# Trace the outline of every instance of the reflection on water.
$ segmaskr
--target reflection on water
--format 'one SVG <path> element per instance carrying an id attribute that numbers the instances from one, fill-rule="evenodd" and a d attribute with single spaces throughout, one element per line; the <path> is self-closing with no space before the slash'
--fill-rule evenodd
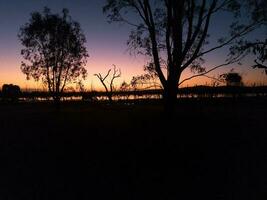
<path id="1" fill-rule="evenodd" d="M 179 88 L 177 98 L 183 99 L 188 98 L 221 98 L 250 97 L 267 96 L 267 86 L 255 87 L 211 87 L 201 86 L 203 87 Z M 131 91 L 117 91 L 112 94 L 112 99 L 116 101 L 125 100 L 123 101 L 132 100 L 163 99 L 163 90 L 133 90 Z M 61 95 L 61 101 L 85 101 L 89 102 L 98 101 L 108 101 L 108 94 L 104 92 L 66 92 Z M 52 95 L 46 92 L 22 92 L 18 97 L 17 95 L 12 97 L 8 96 L 3 96 L 0 91 L 0 100 L 17 100 L 27 102 L 34 102 L 53 101 Z"/>
<path id="2" fill-rule="evenodd" d="M 249 93 L 245 94 L 211 94 L 178 94 L 177 97 L 182 99 L 189 98 L 224 98 L 243 97 L 250 97 L 267 96 L 267 93 L 261 94 L 261 95 L 253 93 Z M 148 95 L 115 95 L 111 98 L 115 101 L 126 100 L 144 100 L 149 99 L 154 100 L 163 98 L 163 95 L 158 95 L 160 94 L 155 95 L 151 94 L 146 94 Z M 89 99 L 85 98 L 81 95 L 82 96 L 74 96 L 62 97 L 61 101 L 108 101 L 108 97 L 106 95 L 102 95 L 92 98 L 94 99 Z M 18 99 L 20 100 L 18 101 L 29 102 L 42 102 L 53 101 L 53 97 L 23 97 Z"/>

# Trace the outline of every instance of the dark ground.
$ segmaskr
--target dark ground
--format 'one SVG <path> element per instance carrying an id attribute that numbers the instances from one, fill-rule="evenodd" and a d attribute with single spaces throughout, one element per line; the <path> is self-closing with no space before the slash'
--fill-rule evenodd
<path id="1" fill-rule="evenodd" d="M 67 103 L 63 105 L 60 113 L 56 112 L 51 105 L 44 103 L 23 103 L 12 105 L 0 104 L 0 199 L 9 200 L 70 199 L 176 199 L 187 199 L 254 200 L 267 199 L 267 101 L 263 99 L 258 100 L 250 99 L 235 101 L 219 100 L 184 100 L 177 105 L 175 119 L 166 119 L 163 114 L 161 106 L 152 102 L 142 103 L 138 105 L 93 105 L 78 103 Z"/>

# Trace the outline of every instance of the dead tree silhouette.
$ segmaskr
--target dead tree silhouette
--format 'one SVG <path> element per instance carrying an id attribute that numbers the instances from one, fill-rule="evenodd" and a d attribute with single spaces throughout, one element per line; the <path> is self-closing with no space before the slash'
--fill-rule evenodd
<path id="1" fill-rule="evenodd" d="M 106 94 L 108 98 L 110 103 L 112 103 L 112 99 L 113 93 L 115 89 L 114 83 L 115 79 L 116 79 L 121 77 L 121 70 L 119 69 L 117 69 L 116 65 L 113 65 L 113 69 L 109 69 L 106 75 L 103 77 L 101 73 L 95 74 L 94 75 L 99 79 L 101 83 L 104 87 L 106 92 Z M 107 81 L 107 80 L 110 76 L 111 74 L 110 82 Z M 112 71 L 112 75 L 111 73 Z"/>

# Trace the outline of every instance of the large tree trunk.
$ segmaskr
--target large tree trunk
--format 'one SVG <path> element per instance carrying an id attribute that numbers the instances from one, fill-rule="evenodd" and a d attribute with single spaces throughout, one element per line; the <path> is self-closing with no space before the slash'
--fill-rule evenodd
<path id="1" fill-rule="evenodd" d="M 58 110 L 59 111 L 61 107 L 61 94 L 58 92 L 57 91 L 55 95 L 54 93 L 53 101 L 54 99 L 54 103 L 56 110 Z"/>
<path id="2" fill-rule="evenodd" d="M 178 90 L 177 85 L 178 85 L 176 80 L 168 80 L 166 87 L 164 89 L 164 96 L 163 94 L 164 106 L 165 112 L 167 117 L 171 117 L 173 116 L 175 112 L 175 108 L 177 100 L 177 94 Z"/>
<path id="3" fill-rule="evenodd" d="M 114 103 L 113 102 L 112 98 L 113 94 L 112 92 L 107 92 L 107 96 L 110 104 Z"/>

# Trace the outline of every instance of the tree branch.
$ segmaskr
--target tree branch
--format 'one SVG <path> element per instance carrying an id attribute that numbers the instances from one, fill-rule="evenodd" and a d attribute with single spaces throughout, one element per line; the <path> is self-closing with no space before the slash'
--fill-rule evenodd
<path id="1" fill-rule="evenodd" d="M 206 5 L 206 0 L 202 0 L 202 3 L 200 11 L 198 17 L 198 19 L 196 27 L 192 36 L 192 38 L 187 38 L 188 41 L 187 42 L 183 51 L 182 55 L 182 59 L 185 58 L 186 55 L 191 48 L 193 44 L 194 44 L 197 37 L 200 31 L 202 24 L 204 20 L 203 17 Z M 193 23 L 190 25 L 193 26 Z"/>
<path id="2" fill-rule="evenodd" d="M 108 77 L 111 71 L 111 69 L 109 69 L 109 70 L 105 77 L 104 76 L 104 79 L 100 73 L 98 74 L 94 74 L 100 81 L 104 87 L 107 93 L 109 92 L 107 87 L 105 83 L 106 78 Z"/>
<path id="3" fill-rule="evenodd" d="M 145 18 L 147 19 L 146 21 L 148 22 L 147 25 L 149 28 L 150 37 L 152 45 L 152 52 L 154 60 L 155 68 L 156 71 L 163 86 L 165 87 L 166 85 L 166 80 L 163 73 L 161 69 L 160 60 L 158 49 L 158 44 L 156 38 L 156 31 L 153 16 L 151 9 L 150 4 L 148 0 L 143 0 L 144 4 L 143 3 Z"/>
<path id="4" fill-rule="evenodd" d="M 257 64 L 252 66 L 255 70 L 255 68 L 263 69 L 267 70 L 267 66 L 260 63 L 256 60 L 253 61 Z"/>
<path id="5" fill-rule="evenodd" d="M 121 70 L 119 69 L 120 70 L 116 69 L 116 67 L 114 64 L 113 67 L 114 65 L 113 69 L 113 73 L 110 84 L 110 91 L 112 94 L 114 87 L 113 83 L 115 79 L 121 77 Z"/>
<path id="6" fill-rule="evenodd" d="M 225 42 L 217 46 L 203 52 L 199 54 L 194 56 L 184 64 L 185 65 L 181 68 L 183 68 L 183 70 L 187 68 L 192 62 L 193 61 L 198 58 L 204 55 L 221 48 L 225 46 L 230 45 L 232 42 L 233 41 L 238 38 L 241 37 L 254 30 L 255 24 L 254 22 L 253 24 L 249 24 L 251 25 L 245 27 L 244 30 L 243 30 L 236 34 L 232 37 L 230 38 Z"/>
<path id="7" fill-rule="evenodd" d="M 230 65 L 231 64 L 236 63 L 243 59 L 246 56 L 242 55 L 239 55 L 229 61 L 225 63 L 214 67 L 207 71 L 200 74 L 195 75 L 185 79 L 178 84 L 178 87 L 184 83 L 185 82 L 198 77 L 204 76 L 213 71 L 219 68 Z"/>

